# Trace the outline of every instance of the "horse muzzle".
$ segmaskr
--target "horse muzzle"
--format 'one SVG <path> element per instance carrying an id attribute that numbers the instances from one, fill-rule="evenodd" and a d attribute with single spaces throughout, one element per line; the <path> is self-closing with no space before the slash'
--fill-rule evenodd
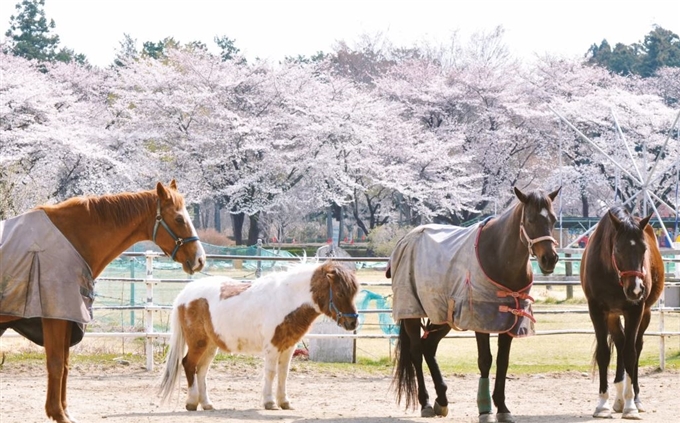
<path id="1" fill-rule="evenodd" d="M 197 272 L 201 271 L 204 267 L 206 263 L 206 258 L 205 254 L 202 250 L 196 253 L 196 255 L 193 260 L 187 260 L 181 264 L 185 273 L 192 275 Z"/>
<path id="2" fill-rule="evenodd" d="M 356 329 L 358 325 L 358 318 L 356 317 L 343 317 L 341 322 L 342 326 L 345 330 L 352 331 Z"/>
<path id="3" fill-rule="evenodd" d="M 629 281 L 621 281 L 624 288 L 624 295 L 628 301 L 636 304 L 643 300 L 646 295 L 646 289 L 643 280 L 636 276 L 628 277 Z"/>
<path id="4" fill-rule="evenodd" d="M 544 275 L 548 275 L 553 273 L 555 269 L 556 265 L 559 260 L 559 257 L 556 251 L 554 249 L 545 253 L 537 256 L 537 260 L 539 267 L 541 271 Z"/>

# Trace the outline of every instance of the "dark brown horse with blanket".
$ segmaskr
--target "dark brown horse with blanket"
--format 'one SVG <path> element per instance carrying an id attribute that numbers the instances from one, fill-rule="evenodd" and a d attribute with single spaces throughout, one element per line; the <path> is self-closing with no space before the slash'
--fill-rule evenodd
<path id="1" fill-rule="evenodd" d="M 557 262 L 556 242 L 551 235 L 556 220 L 552 204 L 560 189 L 548 194 L 538 190 L 525 194 L 515 187 L 515 193 L 519 201 L 499 216 L 469 228 L 440 225 L 425 225 L 416 228 L 399 241 L 391 256 L 387 276 L 392 278 L 394 320 L 400 323 L 400 333 L 396 350 L 394 382 L 398 401 L 405 397 L 407 407 L 420 403 L 422 416 L 429 417 L 448 414 L 447 390 L 435 357 L 438 344 L 451 329 L 475 331 L 478 351 L 478 363 L 481 374 L 477 396 L 480 422 L 492 422 L 496 419 L 492 412 L 491 397 L 498 410 L 498 421 L 513 422 L 512 416 L 505 403 L 505 381 L 513 336 L 525 336 L 533 333 L 533 318 L 529 293 L 534 278 L 529 256 L 534 254 L 543 273 L 552 273 Z M 489 373 L 492 363 L 489 333 L 498 333 L 497 373 L 492 397 L 489 391 Z M 423 356 L 430 370 L 437 395 L 433 408 L 424 381 L 422 362 Z M 421 324 L 421 318 L 429 318 L 426 326 Z"/>
<path id="2" fill-rule="evenodd" d="M 185 272 L 191 274 L 202 269 L 205 263 L 205 254 L 185 207 L 184 201 L 173 180 L 168 188 L 159 183 L 155 190 L 96 197 L 76 197 L 55 205 L 43 206 L 12 219 L 0 223 L 0 336 L 6 329 L 11 328 L 37 344 L 45 347 L 48 382 L 45 408 L 47 416 L 59 423 L 72 423 L 76 421 L 68 413 L 66 396 L 69 348 L 82 340 L 85 325 L 91 319 L 91 307 L 94 297 L 94 281 L 109 263 L 137 241 L 152 240 L 167 254 L 182 265 Z"/>
<path id="3" fill-rule="evenodd" d="M 582 287 L 588 302 L 589 313 L 594 327 L 597 345 L 594 358 L 599 369 L 599 398 L 593 417 L 612 418 L 612 408 L 609 401 L 607 373 L 611 355 L 609 336 L 617 351 L 616 371 L 614 381 L 616 392 L 613 409 L 627 419 L 639 419 L 639 411 L 644 411 L 639 396 L 638 363 L 643 345 L 643 336 L 651 320 L 651 308 L 659 298 L 664 288 L 665 275 L 663 262 L 652 227 L 648 225 L 651 215 L 641 219 L 631 216 L 624 208 L 616 207 L 609 210 L 599 222 L 584 251 L 580 270 Z M 624 327 L 621 322 L 621 315 L 624 319 Z"/>

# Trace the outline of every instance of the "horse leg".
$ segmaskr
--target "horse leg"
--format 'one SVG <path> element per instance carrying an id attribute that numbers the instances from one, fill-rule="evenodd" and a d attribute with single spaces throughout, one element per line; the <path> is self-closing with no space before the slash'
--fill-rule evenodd
<path id="1" fill-rule="evenodd" d="M 410 341 L 409 356 L 415 370 L 418 389 L 417 390 L 418 400 L 421 406 L 421 417 L 434 417 L 435 413 L 432 406 L 429 402 L 429 396 L 426 387 L 423 370 L 423 346 L 420 334 L 421 328 L 420 323 L 420 319 L 406 319 L 402 320 L 403 328 L 406 332 Z"/>
<path id="2" fill-rule="evenodd" d="M 184 331 L 187 347 L 187 352 L 182 361 L 182 365 L 184 369 L 188 384 L 187 397 L 185 404 L 186 409 L 190 411 L 196 411 L 200 400 L 200 391 L 198 378 L 197 374 L 199 370 L 199 367 L 208 348 L 210 342 L 204 331 L 197 325 L 186 327 L 183 324 L 182 330 Z"/>
<path id="3" fill-rule="evenodd" d="M 625 367 L 624 366 L 624 355 L 623 351 L 624 349 L 625 337 L 621 320 L 618 315 L 612 315 L 614 314 L 608 316 L 607 322 L 608 330 L 611 335 L 611 343 L 612 341 L 617 351 L 616 360 L 616 368 L 614 380 L 615 391 L 615 397 L 613 405 L 613 411 L 618 412 L 622 412 L 624 407 L 624 400 L 623 396 Z M 611 347 L 608 348 L 611 352 Z"/>
<path id="4" fill-rule="evenodd" d="M 289 371 L 290 363 L 293 354 L 295 350 L 295 345 L 279 354 L 277 364 L 278 368 L 277 385 L 277 404 L 282 409 L 291 409 L 290 403 L 287 397 L 286 388 L 286 384 Z"/>
<path id="5" fill-rule="evenodd" d="M 627 419 L 641 419 L 635 403 L 634 385 L 637 384 L 637 366 L 638 354 L 636 350 L 636 345 L 643 311 L 641 308 L 640 312 L 635 311 L 625 314 L 625 338 L 623 354 L 623 358 L 626 376 L 624 387 L 624 405 L 622 418 Z M 644 303 L 639 306 L 644 308 Z"/>
<path id="6" fill-rule="evenodd" d="M 649 308 L 645 308 L 640 325 L 637 336 L 636 344 L 636 348 L 637 356 L 635 364 L 635 373 L 634 390 L 635 398 L 634 402 L 639 412 L 644 412 L 643 406 L 639 394 L 640 389 L 639 388 L 638 374 L 639 366 L 639 360 L 644 343 L 643 338 L 646 331 L 649 325 L 651 318 L 651 311 Z"/>
<path id="7" fill-rule="evenodd" d="M 278 350 L 273 345 L 269 344 L 265 349 L 264 354 L 264 377 L 263 400 L 263 407 L 268 410 L 273 410 L 277 408 L 272 389 L 273 381 L 276 375 L 278 362 L 280 354 Z"/>
<path id="8" fill-rule="evenodd" d="M 594 328 L 596 340 L 596 345 L 595 360 L 597 364 L 599 372 L 599 391 L 598 402 L 593 417 L 598 418 L 611 418 L 611 407 L 609 403 L 609 398 L 607 377 L 608 367 L 610 362 L 611 354 L 607 339 L 608 332 L 607 327 L 607 313 L 601 310 L 597 304 L 589 303 L 588 307 L 591 320 Z"/>
<path id="9" fill-rule="evenodd" d="M 448 400 L 446 394 L 447 386 L 443 379 L 438 363 L 436 359 L 436 354 L 439 342 L 450 332 L 451 328 L 448 324 L 442 325 L 436 325 L 428 324 L 426 335 L 421 341 L 423 346 L 423 355 L 428 367 L 435 386 L 435 390 L 437 394 L 433 409 L 435 415 L 445 417 L 448 413 Z"/>
<path id="10" fill-rule="evenodd" d="M 512 336 L 505 334 L 498 334 L 498 349 L 496 361 L 496 377 L 492 399 L 497 408 L 497 416 L 498 422 L 509 423 L 513 423 L 514 419 L 511 413 L 505 403 L 505 385 L 508 367 L 509 367 L 509 358 L 512 340 L 513 340 Z"/>
<path id="11" fill-rule="evenodd" d="M 47 416 L 59 423 L 74 423 L 74 420 L 70 419 L 65 411 L 66 394 L 65 394 L 67 374 L 65 370 L 67 362 L 65 351 L 68 351 L 70 343 L 70 336 L 71 322 L 63 320 L 42 318 L 44 343 L 46 358 L 46 364 L 48 376 L 47 395 L 45 407 Z M 68 333 L 68 340 L 66 337 Z"/>
<path id="12" fill-rule="evenodd" d="M 493 359 L 490 349 L 489 334 L 485 333 L 475 332 L 478 354 L 478 367 L 480 371 L 480 377 L 478 385 L 477 397 L 477 401 L 480 423 L 494 423 L 496 419 L 492 412 L 489 378 L 489 374 Z"/>
<path id="13" fill-rule="evenodd" d="M 207 389 L 207 375 L 213 360 L 217 351 L 217 346 L 211 342 L 206 348 L 197 364 L 196 379 L 196 383 L 198 390 L 198 400 L 203 410 L 213 410 L 214 407 L 209 397 Z"/>

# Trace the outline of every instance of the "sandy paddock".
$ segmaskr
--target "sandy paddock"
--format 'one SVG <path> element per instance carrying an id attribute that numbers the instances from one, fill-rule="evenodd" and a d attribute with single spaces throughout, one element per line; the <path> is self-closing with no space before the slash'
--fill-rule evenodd
<path id="1" fill-rule="evenodd" d="M 217 410 L 190 412 L 184 410 L 185 382 L 182 378 L 182 392 L 177 391 L 169 404 L 161 404 L 154 392 L 161 368 L 148 372 L 137 364 L 128 365 L 117 363 L 104 364 L 74 365 L 69 380 L 69 407 L 81 423 L 101 422 L 120 423 L 152 422 L 165 423 L 210 422 L 230 423 L 243 422 L 299 422 L 316 421 L 346 423 L 431 421 L 419 417 L 419 411 L 405 410 L 396 404 L 390 388 L 390 368 L 371 373 L 329 369 L 295 359 L 289 380 L 289 396 L 294 409 L 267 411 L 261 408 L 261 367 L 254 364 L 214 363 L 209 376 L 211 397 Z M 597 382 L 588 374 L 567 371 L 567 373 L 512 376 L 507 385 L 507 402 L 518 422 L 602 422 L 591 417 L 597 395 Z M 8 361 L 0 369 L 0 423 L 42 423 L 48 421 L 44 413 L 46 374 L 42 365 Z M 680 371 L 666 372 L 643 370 L 641 377 L 642 398 L 648 410 L 642 415 L 644 422 L 677 422 L 680 412 Z M 477 422 L 475 399 L 477 375 L 445 374 L 452 403 L 449 415 L 445 420 L 457 422 Z"/>

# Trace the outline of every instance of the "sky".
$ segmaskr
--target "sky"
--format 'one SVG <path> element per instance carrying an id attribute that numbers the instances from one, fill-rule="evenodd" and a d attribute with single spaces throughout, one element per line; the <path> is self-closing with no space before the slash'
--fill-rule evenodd
<path id="1" fill-rule="evenodd" d="M 214 52 L 218 51 L 214 41 L 215 36 L 228 36 L 248 59 L 260 58 L 276 62 L 288 56 L 311 55 L 319 51 L 331 52 L 338 41 L 344 40 L 351 46 L 363 35 L 374 36 L 381 34 L 398 46 L 409 47 L 421 42 L 447 43 L 455 32 L 463 41 L 476 32 L 489 32 L 499 25 L 505 29 L 504 41 L 512 55 L 527 60 L 546 53 L 566 57 L 582 57 L 592 44 L 598 44 L 605 39 L 613 46 L 617 43 L 630 44 L 642 41 L 655 24 L 680 35 L 680 0 L 343 0 L 45 0 L 46 17 L 56 22 L 54 33 L 60 36 L 61 46 L 86 55 L 90 63 L 99 66 L 107 66 L 112 62 L 126 33 L 136 40 L 138 50 L 145 41 L 157 42 L 170 36 L 183 43 L 202 41 Z M 0 36 L 3 40 L 18 0 L 0 0 Z"/>

